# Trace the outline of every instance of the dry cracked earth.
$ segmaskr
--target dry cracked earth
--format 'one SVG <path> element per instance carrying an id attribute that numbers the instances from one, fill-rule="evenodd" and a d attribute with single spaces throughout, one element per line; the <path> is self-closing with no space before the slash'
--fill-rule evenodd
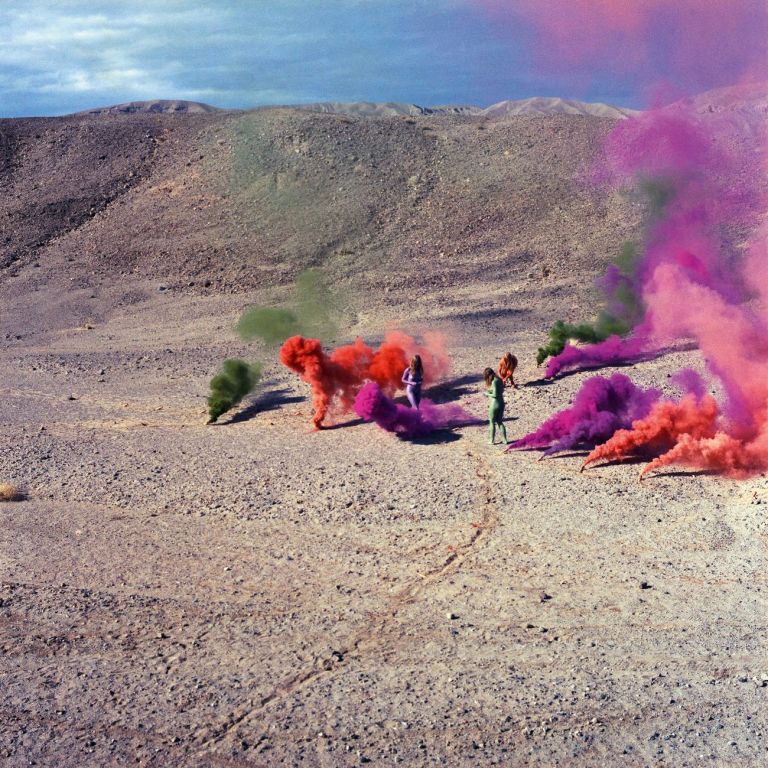
<path id="1" fill-rule="evenodd" d="M 189 290 L 166 289 L 167 277 L 141 269 L 121 276 L 74 254 L 73 237 L 86 241 L 113 205 L 138 205 L 130 196 L 38 244 L 28 237 L 0 280 L 4 337 L 0 351 L 0 480 L 25 485 L 27 500 L 0 504 L 0 762 L 5 766 L 467 766 L 761 766 L 768 762 L 768 583 L 768 485 L 763 477 L 741 482 L 673 469 L 638 482 L 639 464 L 604 465 L 581 473 L 579 452 L 539 461 L 534 453 L 507 454 L 488 443 L 483 423 L 409 443 L 345 416 L 324 432 L 311 432 L 309 390 L 276 362 L 274 352 L 238 341 L 232 329 L 244 306 L 274 295 L 274 284 L 215 289 L 175 266 Z M 554 312 L 590 312 L 589 281 L 575 279 L 563 261 L 550 275 L 523 253 L 506 280 L 479 264 L 472 280 L 400 283 L 396 272 L 386 293 L 373 266 L 370 293 L 354 298 L 338 341 L 360 334 L 375 342 L 389 324 L 446 333 L 454 371 L 431 395 L 459 403 L 482 419 L 486 405 L 478 373 L 509 347 L 521 358 L 520 389 L 507 393 L 507 431 L 519 437 L 568 401 L 588 373 L 544 383 L 531 361 Z M 207 382 L 225 356 L 261 358 L 266 374 L 259 389 L 217 425 L 204 425 Z M 695 351 L 681 349 L 626 369 L 638 382 L 669 388 L 668 376 L 682 364 L 702 365 Z M 125 189 L 128 196 L 152 185 L 161 167 Z"/>

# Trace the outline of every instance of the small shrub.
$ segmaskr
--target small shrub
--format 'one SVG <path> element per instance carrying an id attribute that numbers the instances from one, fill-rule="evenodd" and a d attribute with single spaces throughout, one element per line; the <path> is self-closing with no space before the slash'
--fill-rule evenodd
<path id="1" fill-rule="evenodd" d="M 20 501 L 26 498 L 26 492 L 19 486 L 12 483 L 0 483 L 0 502 L 13 501 Z"/>

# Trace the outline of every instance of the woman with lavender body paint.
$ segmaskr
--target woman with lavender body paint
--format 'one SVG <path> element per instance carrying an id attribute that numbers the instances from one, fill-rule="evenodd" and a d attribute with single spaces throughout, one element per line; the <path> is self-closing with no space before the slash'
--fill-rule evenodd
<path id="1" fill-rule="evenodd" d="M 498 427 L 501 434 L 504 446 L 508 443 L 505 427 L 503 423 L 504 407 L 504 385 L 501 379 L 496 374 L 492 368 L 486 368 L 484 372 L 484 378 L 487 389 L 487 395 L 490 399 L 488 415 L 490 435 L 489 444 L 491 445 L 495 444 L 495 440 L 496 428 Z"/>
<path id="2" fill-rule="evenodd" d="M 420 355 L 415 355 L 412 359 L 409 366 L 404 371 L 402 377 L 402 382 L 406 387 L 406 393 L 409 401 L 412 408 L 418 409 L 421 398 L 421 389 L 423 378 L 423 367 Z"/>

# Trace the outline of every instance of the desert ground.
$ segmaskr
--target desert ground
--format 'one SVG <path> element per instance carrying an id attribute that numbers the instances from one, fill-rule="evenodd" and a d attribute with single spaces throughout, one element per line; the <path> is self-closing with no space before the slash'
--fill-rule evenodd
<path id="1" fill-rule="evenodd" d="M 738 481 L 672 468 L 638 483 L 639 463 L 601 466 L 580 473 L 581 452 L 546 459 L 488 445 L 485 423 L 407 442 L 347 415 L 325 431 L 310 431 L 310 389 L 277 362 L 276 350 L 240 341 L 232 329 L 246 306 L 284 301 L 299 269 L 324 268 L 340 295 L 338 341 L 379 341 L 388 327 L 445 333 L 453 373 L 427 395 L 458 403 L 482 419 L 487 407 L 479 373 L 509 348 L 518 355 L 520 389 L 506 393 L 509 438 L 520 437 L 570 400 L 588 372 L 544 383 L 533 359 L 553 319 L 588 320 L 595 310 L 594 276 L 640 225 L 641 212 L 632 198 L 595 199 L 580 191 L 578 176 L 613 121 L 588 115 L 371 117 L 285 110 L 239 113 L 94 115 L 0 122 L 0 215 L 4 222 L 0 255 L 0 480 L 25 487 L 27 499 L 0 505 L 0 760 L 6 766 L 465 766 L 761 766 L 768 760 L 768 531 L 766 478 Z M 205 425 L 208 383 L 224 357 L 260 360 L 266 368 L 260 388 L 215 425 Z M 669 376 L 683 364 L 703 366 L 696 351 L 683 347 L 622 370 L 639 383 L 669 389 Z"/>

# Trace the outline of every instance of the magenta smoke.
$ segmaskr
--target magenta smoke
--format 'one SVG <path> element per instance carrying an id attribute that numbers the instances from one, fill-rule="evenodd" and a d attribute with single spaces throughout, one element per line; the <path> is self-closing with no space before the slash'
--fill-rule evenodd
<path id="1" fill-rule="evenodd" d="M 544 456 L 568 449 L 593 447 L 609 439 L 617 429 L 629 429 L 633 422 L 648 415 L 652 405 L 662 396 L 659 389 L 640 389 L 625 374 L 617 373 L 609 377 L 595 376 L 585 381 L 575 396 L 571 406 L 555 414 L 541 424 L 539 428 L 511 444 L 507 450 L 520 449 L 545 449 Z"/>
<path id="2" fill-rule="evenodd" d="M 551 377 L 563 372 L 629 362 L 652 354 L 662 344 L 678 341 L 685 336 L 671 336 L 655 322 L 657 313 L 667 314 L 666 301 L 683 311 L 676 291 L 661 295 L 656 277 L 660 267 L 670 268 L 682 283 L 702 288 L 728 305 L 741 304 L 754 294 L 741 269 L 743 242 L 755 228 L 765 208 L 765 132 L 764 119 L 758 119 L 758 109 L 708 111 L 710 102 L 693 99 L 619 123 L 607 140 L 600 165 L 594 170 L 593 181 L 608 189 L 642 187 L 654 189 L 660 202 L 648 232 L 642 256 L 637 264 L 631 288 L 638 293 L 643 309 L 642 319 L 627 339 L 614 336 L 595 345 L 568 346 L 548 363 L 546 375 Z M 754 98 L 753 88 L 747 91 Z"/>
<path id="3" fill-rule="evenodd" d="M 413 409 L 396 402 L 387 396 L 375 382 L 369 382 L 362 387 L 355 399 L 354 410 L 357 415 L 367 421 L 375 422 L 380 428 L 404 438 L 414 438 L 426 436 L 438 429 L 447 429 L 477 422 L 473 416 L 456 404 L 444 404 L 438 405 L 425 398 L 421 400 L 420 409 Z"/>

